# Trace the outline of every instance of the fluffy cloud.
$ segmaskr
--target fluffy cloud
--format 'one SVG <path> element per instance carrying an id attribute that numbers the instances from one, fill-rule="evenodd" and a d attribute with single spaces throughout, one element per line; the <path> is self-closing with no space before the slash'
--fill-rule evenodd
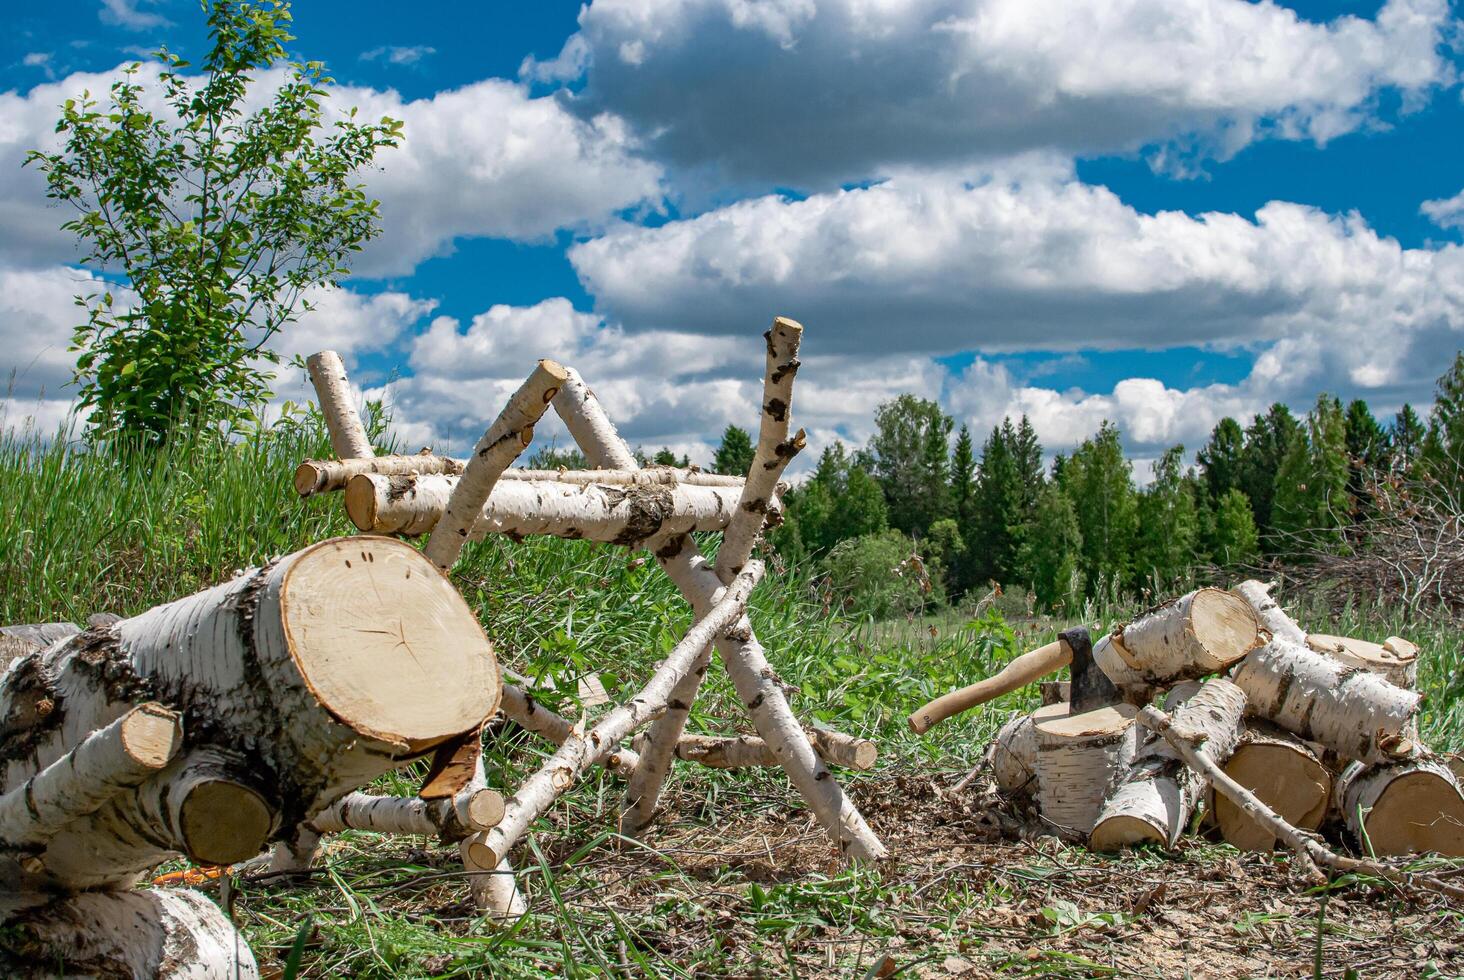
<path id="1" fill-rule="evenodd" d="M 624 209 L 651 205 L 660 199 L 660 167 L 636 156 L 637 144 L 622 121 L 605 113 L 586 120 L 569 112 L 553 97 L 534 98 L 518 83 L 490 79 L 425 99 L 404 101 L 397 92 L 338 86 L 329 104 L 337 114 L 355 105 L 366 120 L 387 115 L 405 121 L 404 145 L 379 153 L 377 167 L 362 175 L 369 192 L 381 200 L 385 234 L 356 259 L 356 271 L 371 276 L 409 273 L 421 259 L 447 252 L 457 237 L 542 238 L 561 228 L 599 228 Z M 45 199 L 45 182 L 37 170 L 20 166 L 30 149 L 56 149 L 55 123 L 60 103 L 85 91 L 104 94 L 117 73 L 80 73 L 21 92 L 0 92 L 0 261 L 42 267 L 77 258 L 75 240 L 57 229 L 68 216 Z M 278 70 L 262 80 L 254 95 L 261 99 L 282 77 Z M 158 69 L 146 64 L 137 78 L 154 85 Z"/>
<path id="2" fill-rule="evenodd" d="M 101 0 L 100 20 L 104 23 L 135 31 L 158 27 L 171 26 L 172 22 L 160 13 L 142 8 L 148 6 L 155 6 L 159 0 Z"/>
<path id="3" fill-rule="evenodd" d="M 1452 197 L 1426 201 L 1421 204 L 1420 212 L 1438 226 L 1446 229 L 1464 227 L 1464 190 Z"/>
<path id="4" fill-rule="evenodd" d="M 1266 0 L 1097 0 L 766 0 L 597 0 L 580 12 L 580 29 L 553 62 L 525 61 L 521 74 L 539 81 L 585 77 L 578 101 L 587 112 L 614 111 L 654 137 L 656 151 L 686 166 L 705 166 L 736 179 L 810 187 L 886 174 L 902 167 L 938 167 L 1036 149 L 1082 154 L 1165 144 L 1159 156 L 1170 168 L 1185 168 L 1194 156 L 1229 155 L 1265 131 L 1284 137 L 1324 141 L 1359 127 L 1374 114 L 1380 90 L 1398 90 L 1414 102 L 1454 77 L 1439 49 L 1452 25 L 1447 0 L 1388 0 L 1373 20 L 1348 15 L 1322 25 Z"/>
<path id="5" fill-rule="evenodd" d="M 1189 346 L 1275 348 L 1266 364 L 1290 379 L 1384 391 L 1430 383 L 1437 372 L 1426 365 L 1456 348 L 1464 334 L 1464 247 L 1409 249 L 1378 235 L 1357 215 L 1335 216 L 1292 203 L 1270 202 L 1251 220 L 1234 214 L 1137 213 L 1106 189 L 1043 173 L 1031 179 L 999 178 L 970 183 L 938 178 L 899 178 L 874 187 L 790 200 L 774 196 L 751 200 L 654 229 L 622 230 L 574 247 L 570 258 L 603 312 L 633 329 L 681 328 L 721 335 L 770 310 L 796 315 L 817 331 L 821 349 L 839 352 L 949 354 L 960 351 L 1119 349 Z"/>
<path id="6" fill-rule="evenodd" d="M 414 441 L 451 445 L 458 450 L 472 444 L 540 358 L 548 357 L 576 367 L 593 387 L 624 436 L 632 443 L 654 448 L 666 445 L 706 462 L 710 457 L 709 445 L 729 422 L 745 426 L 756 420 L 764 347 L 752 329 L 743 337 L 713 338 L 675 331 L 650 331 L 629 336 L 596 315 L 576 311 L 568 300 L 554 297 L 529 307 L 493 306 L 464 326 L 454 318 L 440 317 L 412 341 L 411 375 L 394 384 L 389 393 L 397 414 Z M 565 441 L 564 429 L 554 419 L 540 426 L 541 440 Z"/>

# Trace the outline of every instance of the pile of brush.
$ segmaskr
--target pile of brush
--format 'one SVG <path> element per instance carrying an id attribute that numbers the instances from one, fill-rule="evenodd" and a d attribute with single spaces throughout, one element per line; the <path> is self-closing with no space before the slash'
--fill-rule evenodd
<path id="1" fill-rule="evenodd" d="M 1032 713 L 1013 717 L 1001 728 L 986 757 L 997 785 L 1009 795 L 1033 798 L 1043 819 L 1060 829 L 1084 836 L 1093 850 L 1107 851 L 1142 842 L 1172 847 L 1202 809 L 1205 827 L 1241 849 L 1271 850 L 1281 835 L 1292 845 L 1328 822 L 1341 826 L 1363 854 L 1400 855 L 1427 852 L 1464 856 L 1464 803 L 1458 772 L 1420 741 L 1414 719 L 1421 700 L 1416 687 L 1417 647 L 1395 636 L 1381 644 L 1303 631 L 1271 597 L 1269 585 L 1248 580 L 1231 591 L 1206 587 L 1171 600 L 1092 642 L 1086 630 L 1070 630 L 1052 644 L 1023 655 L 997 675 L 931 702 L 909 718 L 915 732 L 1071 664 L 1071 682 L 1044 685 L 1046 704 Z"/>

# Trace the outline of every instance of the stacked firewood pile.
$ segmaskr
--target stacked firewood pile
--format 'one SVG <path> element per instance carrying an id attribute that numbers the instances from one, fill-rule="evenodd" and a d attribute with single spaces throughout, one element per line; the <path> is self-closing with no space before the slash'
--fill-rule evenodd
<path id="1" fill-rule="evenodd" d="M 1090 643 L 1086 630 L 1070 630 L 1052 644 L 1019 657 L 997 675 L 937 699 L 910 716 L 915 732 L 1070 664 L 1073 676 L 1037 711 L 1008 719 L 989 749 L 985 765 L 1004 794 L 1033 801 L 1043 820 L 1062 832 L 1081 835 L 1093 850 L 1110 851 L 1145 842 L 1171 848 L 1203 810 L 1203 828 L 1244 850 L 1271 850 L 1278 840 L 1337 867 L 1313 833 L 1334 826 L 1364 855 L 1464 854 L 1464 801 L 1457 772 L 1419 740 L 1414 718 L 1421 699 L 1415 688 L 1417 648 L 1395 636 L 1381 644 L 1303 631 L 1270 596 L 1270 585 L 1248 580 L 1231 591 L 1205 587 L 1166 603 Z"/>

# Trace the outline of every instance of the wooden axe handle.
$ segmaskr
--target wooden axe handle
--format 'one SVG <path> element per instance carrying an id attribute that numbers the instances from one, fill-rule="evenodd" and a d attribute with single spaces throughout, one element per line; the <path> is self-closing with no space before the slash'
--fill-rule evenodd
<path id="1" fill-rule="evenodd" d="M 1046 645 L 1014 659 L 996 675 L 934 699 L 912 714 L 907 721 L 911 729 L 918 735 L 950 717 L 1022 687 L 1071 663 L 1071 650 L 1059 640 Z"/>

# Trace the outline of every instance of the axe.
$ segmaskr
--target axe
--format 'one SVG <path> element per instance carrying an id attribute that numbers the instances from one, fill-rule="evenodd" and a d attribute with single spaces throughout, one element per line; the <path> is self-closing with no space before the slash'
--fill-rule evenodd
<path id="1" fill-rule="evenodd" d="M 1087 629 L 1079 627 L 1061 633 L 1055 641 L 1016 658 L 996 675 L 932 700 L 908 717 L 908 724 L 915 733 L 922 734 L 941 721 L 1022 687 L 1066 665 L 1071 665 L 1071 682 L 1069 698 L 1072 713 L 1076 714 L 1121 701 L 1120 692 L 1093 660 L 1091 637 Z"/>

